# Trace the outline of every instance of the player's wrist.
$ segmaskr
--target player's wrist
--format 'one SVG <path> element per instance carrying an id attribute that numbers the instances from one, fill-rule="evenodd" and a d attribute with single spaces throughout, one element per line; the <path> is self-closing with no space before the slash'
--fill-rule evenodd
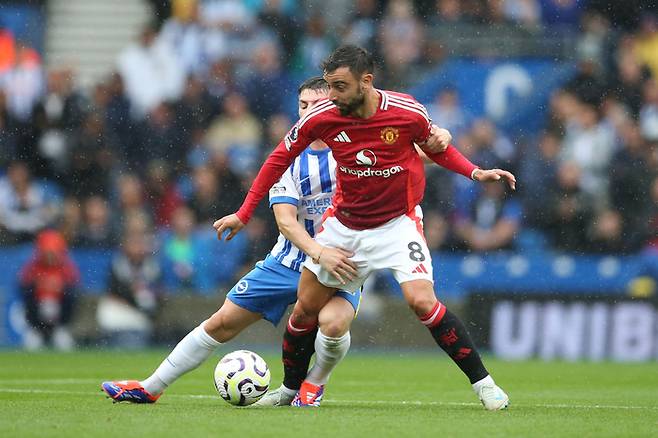
<path id="1" fill-rule="evenodd" d="M 315 257 L 312 257 L 312 259 L 313 263 L 318 264 L 320 263 L 320 259 L 325 248 L 324 246 L 320 246 L 320 248 Z"/>
<path id="2" fill-rule="evenodd" d="M 479 181 L 479 174 L 481 173 L 481 169 L 476 167 L 476 168 L 473 169 L 470 176 L 473 181 Z"/>

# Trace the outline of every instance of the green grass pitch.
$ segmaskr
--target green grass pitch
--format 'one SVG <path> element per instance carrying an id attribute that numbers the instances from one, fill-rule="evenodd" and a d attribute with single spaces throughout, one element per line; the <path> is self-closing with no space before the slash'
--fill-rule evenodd
<path id="1" fill-rule="evenodd" d="M 216 437 L 350 436 L 519 437 L 555 436 L 591 437 L 658 436 L 658 364 L 504 362 L 488 359 L 486 363 L 497 381 L 511 396 L 511 407 L 504 412 L 485 412 L 476 399 L 467 381 L 450 361 L 438 354 L 396 353 L 387 354 L 351 353 L 336 370 L 328 387 L 321 408 L 233 408 L 216 395 L 210 376 L 219 356 L 214 357 L 171 387 L 155 405 L 112 404 L 99 390 L 101 380 L 146 377 L 164 357 L 165 351 L 152 351 L 135 354 L 101 351 L 88 351 L 71 354 L 0 352 L 0 437 L 95 437 L 99 436 Z M 272 369 L 274 386 L 281 382 L 281 367 L 277 355 L 264 355 Z"/>

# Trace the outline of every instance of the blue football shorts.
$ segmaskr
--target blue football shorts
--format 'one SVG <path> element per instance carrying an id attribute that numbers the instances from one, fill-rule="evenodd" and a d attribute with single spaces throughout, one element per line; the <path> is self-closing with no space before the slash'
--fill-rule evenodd
<path id="1" fill-rule="evenodd" d="M 264 319 L 275 325 L 279 323 L 288 306 L 297 301 L 297 291 L 300 273 L 283 265 L 269 255 L 263 261 L 259 261 L 252 270 L 239 280 L 227 294 L 227 298 L 235 304 L 249 311 L 261 314 Z M 348 301 L 357 313 L 361 297 L 361 290 L 351 293 L 339 290 L 335 295 Z"/>

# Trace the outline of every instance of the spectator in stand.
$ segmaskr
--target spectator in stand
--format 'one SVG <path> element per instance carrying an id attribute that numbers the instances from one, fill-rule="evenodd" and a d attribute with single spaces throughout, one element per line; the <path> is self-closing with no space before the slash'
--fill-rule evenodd
<path id="1" fill-rule="evenodd" d="M 148 26 L 142 31 L 139 42 L 125 49 L 120 53 L 118 61 L 118 70 L 121 75 L 125 85 L 126 93 L 132 104 L 133 116 L 139 119 L 144 118 L 147 113 L 161 103 L 168 100 L 176 100 L 182 95 L 185 81 L 185 71 L 169 46 L 158 38 L 157 30 L 152 26 Z"/>
<path id="2" fill-rule="evenodd" d="M 546 231 L 551 238 L 553 247 L 563 251 L 581 252 L 588 249 L 587 230 L 594 214 L 593 204 L 588 194 L 581 189 L 581 170 L 575 162 L 563 162 L 558 169 L 557 182 L 552 196 L 545 200 L 546 210 Z"/>
<path id="3" fill-rule="evenodd" d="M 614 132 L 600 122 L 600 115 L 596 107 L 590 104 L 583 103 L 580 107 L 578 118 L 573 120 L 567 127 L 567 131 L 563 143 L 561 161 L 574 161 L 578 166 L 581 173 L 580 178 L 581 188 L 598 202 L 606 202 L 609 176 L 608 170 L 614 151 Z"/>
<path id="4" fill-rule="evenodd" d="M 509 21 L 520 24 L 527 28 L 532 29 L 537 28 L 541 23 L 541 9 L 539 0 L 504 0 L 502 7 L 504 15 Z"/>
<path id="5" fill-rule="evenodd" d="M 19 147 L 21 138 L 19 124 L 8 111 L 6 103 L 6 97 L 4 92 L 0 87 L 0 146 L 0 165 L 5 166 L 11 160 L 18 156 L 19 156 Z"/>
<path id="6" fill-rule="evenodd" d="M 185 145 L 190 145 L 191 141 L 191 133 L 198 129 L 206 129 L 209 125 L 213 117 L 217 116 L 220 111 L 220 105 L 208 92 L 203 82 L 197 76 L 189 76 L 186 85 L 184 93 L 180 100 L 175 103 L 173 107 L 175 116 L 175 122 L 177 131 L 183 136 L 182 141 Z"/>
<path id="7" fill-rule="evenodd" d="M 25 307 L 25 317 L 28 326 L 23 338 L 23 342 L 26 349 L 31 350 L 39 349 L 46 345 L 50 345 L 59 350 L 67 351 L 74 348 L 75 343 L 70 331 L 70 324 L 73 317 L 75 301 L 79 280 L 78 269 L 68 255 L 66 242 L 61 234 L 53 230 L 48 230 L 40 233 L 36 238 L 34 256 L 22 269 L 20 274 L 19 283 Z"/>
<path id="8" fill-rule="evenodd" d="M 184 201 L 176 185 L 172 179 L 172 174 L 167 161 L 161 160 L 150 162 L 147 172 L 145 184 L 146 196 L 153 211 L 155 224 L 158 228 L 170 226 L 172 217 L 175 211 L 183 205 Z"/>
<path id="9" fill-rule="evenodd" d="M 297 61 L 303 70 L 303 75 L 305 76 L 317 73 L 317 67 L 330 53 L 336 45 L 336 44 L 326 28 L 324 17 L 316 14 L 307 19 L 305 31 L 300 39 L 297 55 Z"/>
<path id="10" fill-rule="evenodd" d="M 57 225 L 57 229 L 68 244 L 73 247 L 77 246 L 79 241 L 81 228 L 82 228 L 82 211 L 79 199 L 74 197 L 69 196 L 64 199 L 60 218 Z"/>
<path id="11" fill-rule="evenodd" d="M 460 103 L 459 96 L 457 89 L 453 87 L 444 87 L 437 95 L 433 103 L 427 106 L 428 113 L 433 120 L 439 121 L 441 127 L 450 131 L 455 138 L 461 135 L 470 127 L 472 120 L 472 116 L 466 112 Z"/>
<path id="12" fill-rule="evenodd" d="M 283 112 L 288 106 L 290 93 L 294 88 L 286 72 L 281 65 L 280 49 L 273 42 L 262 42 L 254 50 L 249 69 L 250 73 L 241 82 L 241 88 L 248 102 L 249 110 L 260 120 L 267 120 L 272 114 Z"/>
<path id="13" fill-rule="evenodd" d="M 130 115 L 132 106 L 125 93 L 124 83 L 120 73 L 113 72 L 110 76 L 107 83 L 107 89 L 109 94 L 106 108 L 102 113 L 104 117 L 107 128 L 113 132 L 116 136 L 119 147 L 120 146 L 119 150 L 115 152 L 120 157 L 125 158 L 126 153 L 134 140 L 134 135 L 135 128 Z"/>
<path id="14" fill-rule="evenodd" d="M 79 197 L 84 197 L 96 194 L 106 193 L 110 182 L 115 160 L 114 152 L 117 148 L 118 138 L 106 127 L 102 114 L 94 111 L 87 113 L 73 143 L 71 154 L 68 179 L 64 182 L 67 192 Z"/>
<path id="15" fill-rule="evenodd" d="M 621 213 L 611 209 L 605 209 L 598 213 L 594 218 L 590 229 L 588 238 L 590 242 L 589 252 L 603 254 L 615 254 L 619 255 L 629 253 L 632 248 L 633 243 L 629 237 L 625 235 L 624 231 L 625 227 Z"/>
<path id="16" fill-rule="evenodd" d="M 649 76 L 648 70 L 639 64 L 631 52 L 625 51 L 619 51 L 617 65 L 618 72 L 615 76 L 615 82 L 612 88 L 613 92 L 621 102 L 625 105 L 632 116 L 637 119 L 641 108 L 643 100 L 643 85 L 645 81 Z"/>
<path id="17" fill-rule="evenodd" d="M 78 247 L 93 248 L 112 249 L 117 245 L 118 241 L 111 225 L 109 205 L 107 200 L 100 196 L 91 196 L 84 201 L 83 210 L 83 221 L 81 229 L 79 232 L 77 244 Z"/>
<path id="18" fill-rule="evenodd" d="M 15 63 L 13 67 L 0 75 L 0 86 L 4 91 L 7 101 L 7 108 L 10 114 L 18 120 L 23 122 L 27 122 L 31 116 L 34 107 L 45 91 L 45 83 L 41 60 L 39 54 L 33 49 L 20 44 L 16 49 L 16 54 Z"/>
<path id="19" fill-rule="evenodd" d="M 130 218 L 140 218 L 135 220 L 143 222 L 144 229 L 149 229 L 151 225 L 151 212 L 146 203 L 143 183 L 139 177 L 135 174 L 126 173 L 120 176 L 117 184 L 118 196 L 112 217 L 114 221 L 113 228 L 117 235 L 125 235 L 129 226 Z"/>
<path id="20" fill-rule="evenodd" d="M 658 76 L 647 81 L 644 86 L 644 102 L 640 110 L 639 119 L 640 127 L 643 137 L 650 141 L 658 141 Z"/>
<path id="21" fill-rule="evenodd" d="M 180 206 L 173 214 L 171 225 L 171 232 L 167 234 L 162 245 L 163 269 L 165 276 L 164 280 L 165 284 L 174 290 L 190 290 L 196 286 L 195 279 L 199 265 L 197 257 L 200 255 L 200 244 L 194 233 L 196 223 L 193 212 L 185 206 Z"/>
<path id="22" fill-rule="evenodd" d="M 150 344 L 153 331 L 153 325 L 159 306 L 161 268 L 157 259 L 152 254 L 152 236 L 142 233 L 134 233 L 124 235 L 121 251 L 112 260 L 108 292 L 99 302 L 97 310 L 97 320 L 102 334 L 105 338 L 108 346 L 117 348 L 138 349 L 146 347 Z"/>
<path id="23" fill-rule="evenodd" d="M 357 45 L 366 49 L 371 53 L 375 53 L 377 49 L 376 42 L 378 31 L 378 23 L 380 12 L 378 3 L 374 0 L 357 0 L 355 6 L 356 12 L 351 18 L 349 23 L 342 38 L 342 43 L 347 44 L 352 44 Z"/>
<path id="24" fill-rule="evenodd" d="M 585 2 L 578 0 L 541 0 L 541 15 L 543 23 L 558 29 L 561 27 L 575 28 L 579 20 Z"/>
<path id="25" fill-rule="evenodd" d="M 482 118 L 477 120 L 473 123 L 471 135 L 473 143 L 477 150 L 475 157 L 475 162 L 479 162 L 485 164 L 499 162 L 505 163 L 504 167 L 509 168 L 515 164 L 516 154 L 516 148 L 509 138 L 496 128 L 490 119 Z"/>
<path id="26" fill-rule="evenodd" d="M 394 89 L 405 88 L 415 80 L 415 67 L 419 61 L 423 50 L 423 39 L 424 29 L 414 10 L 410 0 L 391 0 L 388 4 L 386 12 L 380 25 L 380 38 L 381 44 L 380 51 L 384 61 L 383 76 L 380 80 L 385 88 Z"/>
<path id="27" fill-rule="evenodd" d="M 223 105 L 223 114 L 213 121 L 208 129 L 204 142 L 212 154 L 223 154 L 229 157 L 232 170 L 236 172 L 243 172 L 254 168 L 260 156 L 260 145 L 262 137 L 262 128 L 260 122 L 251 111 L 243 95 L 236 93 L 232 93 L 225 97 Z"/>
<path id="28" fill-rule="evenodd" d="M 48 73 L 47 90 L 45 94 L 35 106 L 30 125 L 31 135 L 35 140 L 35 144 L 30 153 L 32 162 L 36 164 L 33 168 L 38 171 L 38 175 L 55 179 L 64 177 L 70 165 L 71 147 L 76 143 L 75 138 L 82 123 L 88 103 L 81 93 L 74 89 L 74 75 L 71 69 L 66 68 L 52 70 Z"/>
<path id="29" fill-rule="evenodd" d="M 194 191 L 190 200 L 189 204 L 197 219 L 198 223 L 202 226 L 210 224 L 214 221 L 217 211 L 232 211 L 228 208 L 224 207 L 224 202 L 222 202 L 221 192 L 225 190 L 232 190 L 231 186 L 220 184 L 216 170 L 209 166 L 205 165 L 196 167 L 193 171 L 193 179 Z"/>
<path id="30" fill-rule="evenodd" d="M 263 6 L 258 15 L 258 19 L 261 24 L 269 29 L 269 31 L 276 35 L 282 46 L 282 54 L 286 65 L 290 65 L 291 57 L 295 52 L 297 44 L 297 40 L 300 30 L 297 22 L 286 13 L 285 1 L 278 0 L 264 0 Z"/>
<path id="31" fill-rule="evenodd" d="M 520 178 L 524 183 L 519 192 L 524 208 L 527 225 L 544 228 L 547 222 L 546 209 L 546 199 L 552 198 L 553 183 L 556 179 L 559 162 L 559 156 L 561 149 L 561 144 L 558 137 L 554 133 L 546 132 L 540 138 L 537 145 L 532 144 L 523 155 L 520 161 Z"/>
<path id="32" fill-rule="evenodd" d="M 141 135 L 136 149 L 132 152 L 137 158 L 134 170 L 143 175 L 150 162 L 166 160 L 177 170 L 182 170 L 185 164 L 185 158 L 189 145 L 186 141 L 187 137 L 183 130 L 177 125 L 171 104 L 162 102 L 156 105 L 148 114 L 140 130 Z"/>
<path id="33" fill-rule="evenodd" d="M 205 30 L 199 18 L 199 7 L 197 1 L 188 1 L 184 6 L 180 1 L 173 5 L 174 13 L 163 25 L 160 31 L 160 38 L 165 45 L 171 48 L 183 69 L 186 75 L 194 75 L 203 74 L 208 67 L 206 61 L 205 44 Z"/>
<path id="34" fill-rule="evenodd" d="M 653 78 L 658 78 L 658 18 L 650 13 L 646 13 L 641 19 L 638 33 L 633 50 L 635 55 L 640 63 L 648 67 L 652 73 Z"/>
<path id="35" fill-rule="evenodd" d="M 514 239 L 521 226 L 523 212 L 521 206 L 516 199 L 506 196 L 505 187 L 501 184 L 491 184 L 482 186 L 479 194 L 473 204 L 457 211 L 455 230 L 458 237 L 462 239 L 467 249 L 475 251 L 492 251 L 511 248 Z"/>
<path id="36" fill-rule="evenodd" d="M 19 161 L 13 161 L 8 167 L 6 176 L 0 178 L 0 245 L 11 245 L 33 241 L 37 233 L 54 222 L 58 212 L 56 204 L 46 191 L 43 186 L 33 181 L 31 177 L 31 173 L 25 162 Z"/>

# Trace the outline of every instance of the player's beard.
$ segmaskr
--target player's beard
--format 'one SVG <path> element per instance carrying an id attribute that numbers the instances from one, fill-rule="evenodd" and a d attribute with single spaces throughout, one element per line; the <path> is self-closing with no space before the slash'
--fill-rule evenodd
<path id="1" fill-rule="evenodd" d="M 365 94 L 360 87 L 358 94 L 353 98 L 349 101 L 345 103 L 335 103 L 339 111 L 342 116 L 347 116 L 354 115 L 357 111 L 365 102 Z"/>

